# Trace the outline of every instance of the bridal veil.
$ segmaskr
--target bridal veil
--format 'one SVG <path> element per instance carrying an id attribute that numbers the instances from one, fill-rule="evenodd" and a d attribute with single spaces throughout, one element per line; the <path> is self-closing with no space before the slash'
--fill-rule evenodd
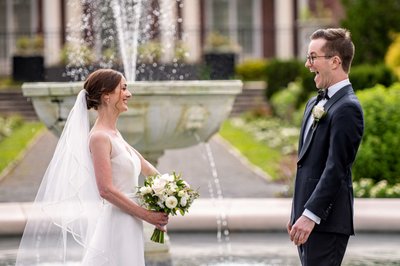
<path id="1" fill-rule="evenodd" d="M 52 159 L 46 171 L 34 202 L 28 210 L 28 220 L 20 244 L 17 256 L 16 265 L 72 265 L 76 262 L 80 262 L 85 250 L 90 248 L 88 244 L 94 231 L 102 203 L 97 187 L 89 147 L 89 135 L 90 127 L 86 99 L 86 90 L 81 90 L 67 120 L 57 145 Z"/>

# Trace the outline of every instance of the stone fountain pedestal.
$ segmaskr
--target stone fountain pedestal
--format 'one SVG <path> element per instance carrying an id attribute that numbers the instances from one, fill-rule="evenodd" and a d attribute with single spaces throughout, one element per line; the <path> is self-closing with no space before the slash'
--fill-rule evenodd
<path id="1" fill-rule="evenodd" d="M 128 88 L 133 95 L 129 102 L 129 110 L 121 115 L 118 122 L 118 128 L 128 143 L 140 152 L 144 157 L 155 165 L 166 149 L 182 148 L 195 145 L 200 141 L 205 142 L 218 131 L 221 124 L 230 114 L 236 95 L 242 91 L 242 82 L 238 80 L 214 81 L 165 81 L 143 82 L 128 82 Z M 56 135 L 60 136 L 66 119 L 75 102 L 76 96 L 83 87 L 83 82 L 39 82 L 35 83 L 23 83 L 22 88 L 24 96 L 31 98 L 35 110 L 40 120 Z M 145 223 L 145 252 L 157 252 L 168 251 L 169 245 L 162 245 L 154 243 L 149 240 L 154 228 Z M 95 121 L 95 111 L 91 115 L 91 123 Z M 199 138 L 195 138 L 195 133 Z"/>

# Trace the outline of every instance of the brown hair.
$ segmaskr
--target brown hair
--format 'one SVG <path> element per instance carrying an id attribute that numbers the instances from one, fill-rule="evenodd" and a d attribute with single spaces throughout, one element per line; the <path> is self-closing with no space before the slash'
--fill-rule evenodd
<path id="1" fill-rule="evenodd" d="M 101 96 L 104 94 L 113 92 L 116 87 L 120 83 L 123 76 L 120 72 L 110 69 L 99 69 L 90 74 L 86 80 L 84 84 L 84 88 L 87 92 L 86 98 L 87 102 L 87 108 L 89 109 L 93 108 L 97 110 L 99 105 L 101 105 Z"/>
<path id="2" fill-rule="evenodd" d="M 310 37 L 311 40 L 320 39 L 326 39 L 326 44 L 322 47 L 322 51 L 327 55 L 332 56 L 339 56 L 342 61 L 342 65 L 343 69 L 346 73 L 349 73 L 351 64 L 354 56 L 354 49 L 355 51 L 354 45 L 351 39 L 351 34 L 347 29 L 339 28 L 330 28 L 326 29 L 320 29 L 315 31 Z"/>

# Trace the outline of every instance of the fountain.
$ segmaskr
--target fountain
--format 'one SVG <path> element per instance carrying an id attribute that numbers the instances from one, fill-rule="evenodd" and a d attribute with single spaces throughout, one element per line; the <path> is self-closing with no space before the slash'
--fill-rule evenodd
<path id="1" fill-rule="evenodd" d="M 66 72 L 75 82 L 52 82 L 24 83 L 22 87 L 24 96 L 31 98 L 37 115 L 54 134 L 60 135 L 66 118 L 75 101 L 76 95 L 83 87 L 83 81 L 91 71 L 86 66 L 82 47 L 93 47 L 98 59 L 98 67 L 110 67 L 119 69 L 117 55 L 122 58 L 123 70 L 128 82 L 128 87 L 133 94 L 129 104 L 129 111 L 122 114 L 118 122 L 118 127 L 126 140 L 137 149 L 150 161 L 155 164 L 165 150 L 186 147 L 207 141 L 218 130 L 220 125 L 229 115 L 236 95 L 241 92 L 242 82 L 237 80 L 204 81 L 196 80 L 184 81 L 184 75 L 175 76 L 176 70 L 182 64 L 178 58 L 170 58 L 175 47 L 170 38 L 177 32 L 175 26 L 169 26 L 165 23 L 175 24 L 171 21 L 171 5 L 183 6 L 180 0 L 160 0 L 160 6 L 166 9 L 166 14 L 148 4 L 154 1 L 128 0 L 108 0 L 104 1 L 94 0 L 80 2 L 72 1 L 71 9 L 75 10 L 84 5 L 85 11 L 78 21 L 70 22 L 68 40 L 71 46 L 80 49 L 72 49 L 69 55 L 70 61 Z M 149 55 L 138 55 L 137 47 L 148 43 L 153 36 L 149 33 L 157 24 L 162 29 L 161 36 L 163 46 L 160 61 L 172 60 L 173 66 L 169 81 L 135 81 L 137 75 L 148 70 Z M 146 242 L 146 251 L 166 251 L 168 247 Z M 153 68 L 165 69 L 161 62 L 152 60 L 158 56 L 153 55 L 150 64 Z M 112 56 L 105 57 L 101 52 L 119 47 Z M 145 227 L 146 234 L 151 233 L 152 228 Z M 115 22 L 108 22 L 111 12 Z M 86 32 L 84 39 L 76 32 Z M 178 18 L 178 24 L 182 18 Z M 117 34 L 118 39 L 113 38 Z"/>
<path id="2" fill-rule="evenodd" d="M 152 82 L 128 82 L 128 87 L 133 93 L 133 97 L 129 102 L 129 111 L 121 115 L 118 122 L 118 127 L 128 142 L 155 164 L 164 150 L 185 147 L 197 144 L 197 140 L 192 136 L 195 131 L 203 141 L 207 141 L 213 134 L 217 132 L 222 121 L 229 115 L 235 96 L 241 89 L 241 81 L 170 81 L 166 82 L 154 81 Z M 75 101 L 76 94 L 84 87 L 82 82 L 61 83 L 45 82 L 37 83 L 24 83 L 22 87 L 24 95 L 31 98 L 37 115 L 56 136 L 61 134 L 64 122 Z"/>

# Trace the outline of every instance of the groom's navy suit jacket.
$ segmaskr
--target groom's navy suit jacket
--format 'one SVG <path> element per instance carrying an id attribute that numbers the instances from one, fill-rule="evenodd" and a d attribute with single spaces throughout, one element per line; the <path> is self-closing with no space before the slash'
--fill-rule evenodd
<path id="1" fill-rule="evenodd" d="M 324 107 L 326 114 L 308 134 L 313 134 L 303 143 L 304 129 L 316 101 L 316 97 L 309 100 L 306 107 L 301 128 L 300 136 L 296 178 L 291 217 L 291 225 L 302 215 L 305 208 L 321 218 L 321 223 L 315 226 L 314 231 L 338 233 L 349 235 L 354 234 L 353 219 L 353 193 L 351 168 L 363 135 L 364 125 L 362 108 L 351 86 L 351 84 L 340 89 L 325 103 Z"/>

